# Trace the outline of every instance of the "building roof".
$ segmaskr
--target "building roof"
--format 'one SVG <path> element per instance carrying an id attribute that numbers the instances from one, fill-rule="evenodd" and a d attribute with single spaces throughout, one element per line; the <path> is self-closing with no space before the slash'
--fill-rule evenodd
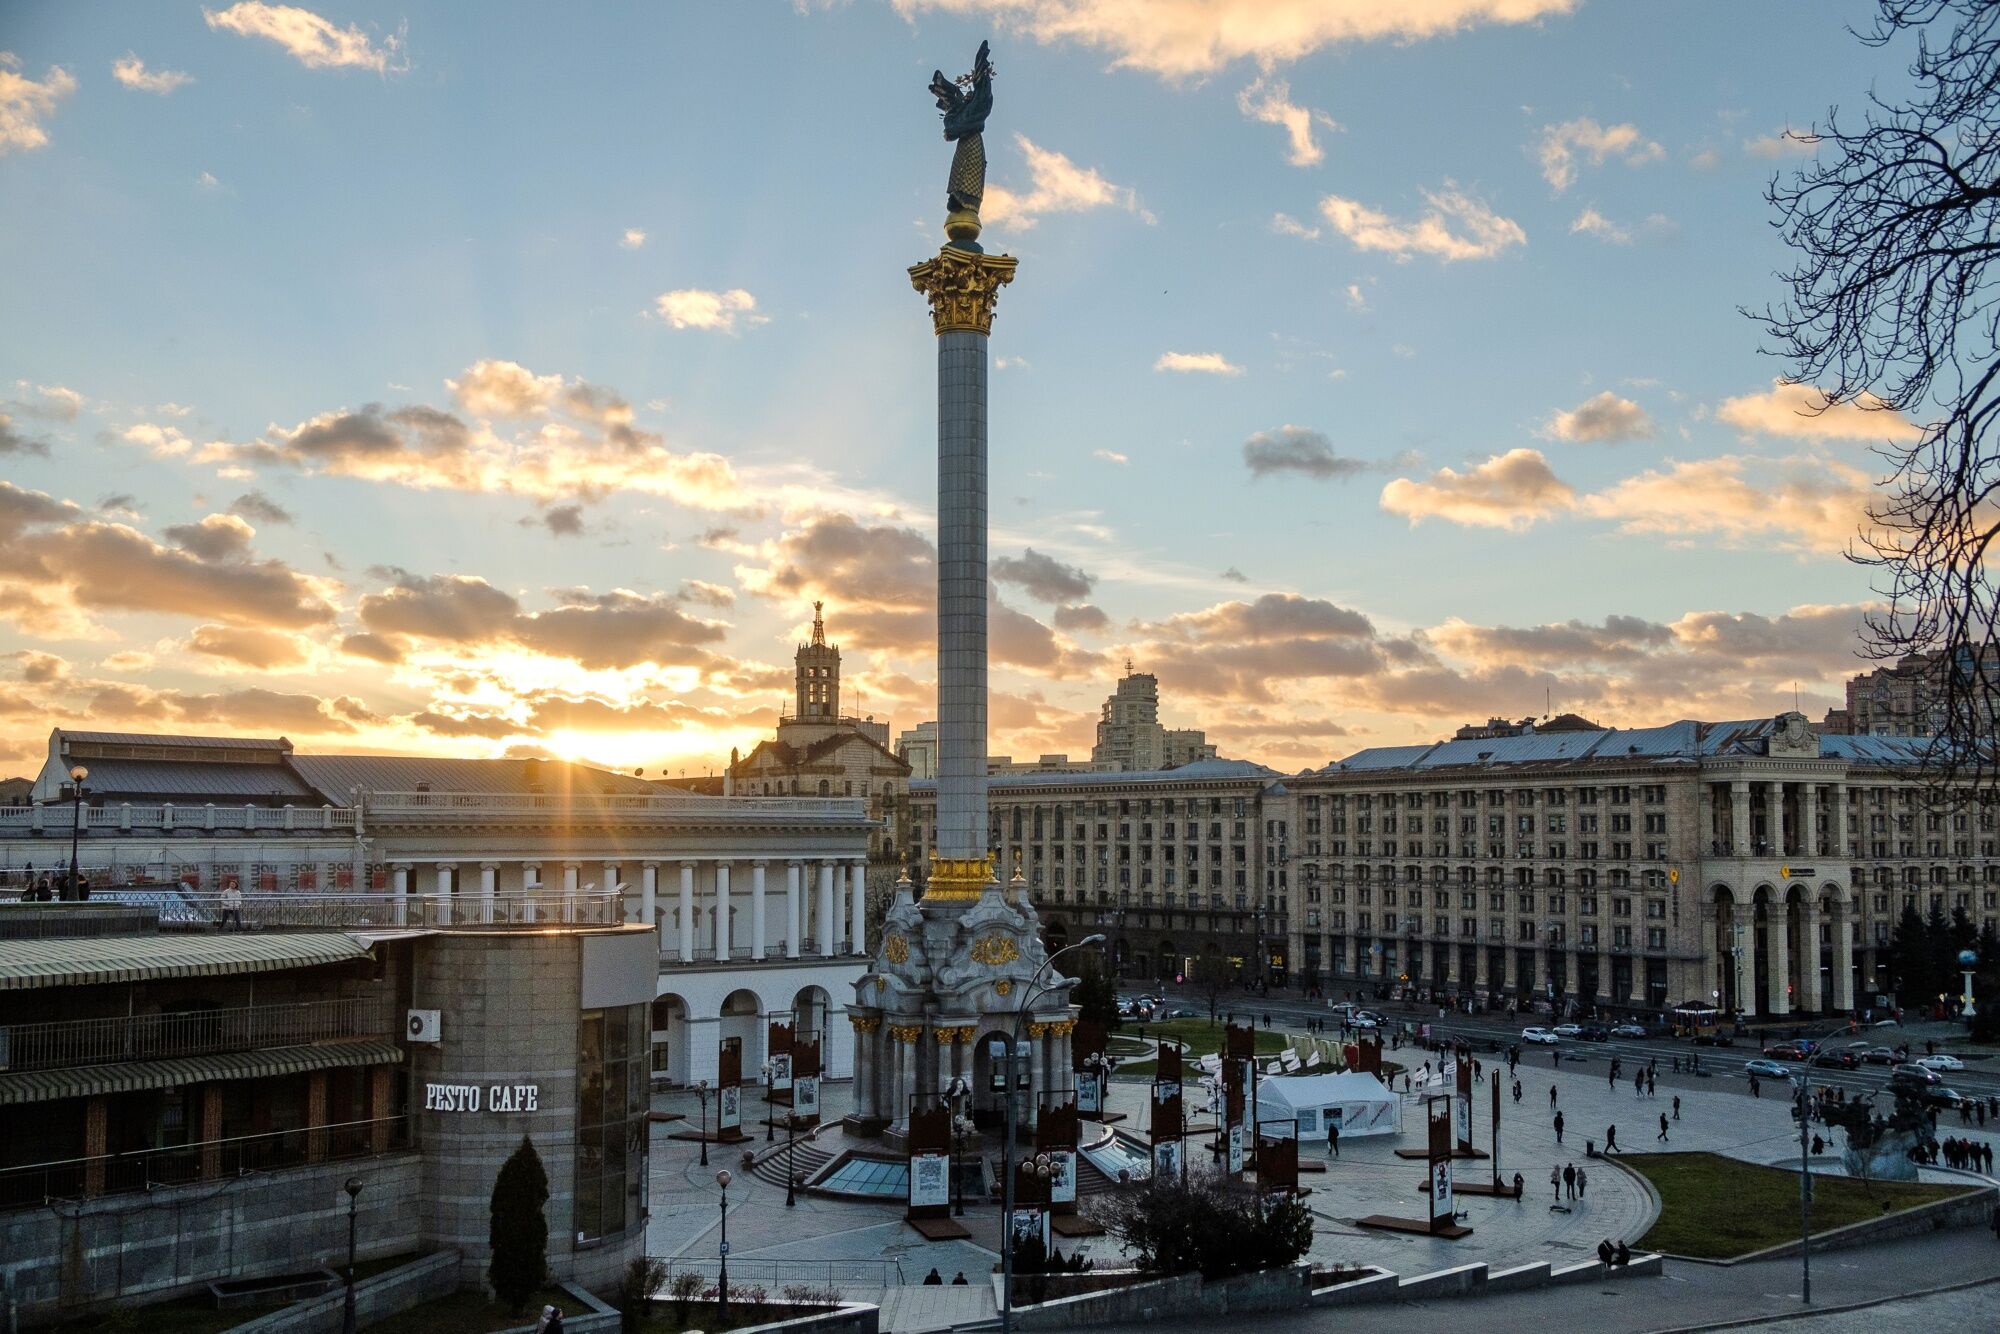
<path id="1" fill-rule="evenodd" d="M 414 792 L 422 784 L 432 791 L 497 795 L 654 795 L 655 785 L 632 776 L 554 760 L 490 759 L 361 755 L 294 755 L 290 762 L 299 775 L 327 802 L 344 806 L 352 803 L 351 788 L 359 787 L 370 791 Z"/>
<path id="2" fill-rule="evenodd" d="M 809 765 L 851 744 L 860 743 L 895 765 L 908 769 L 908 763 L 873 738 L 858 731 L 843 730 L 809 743 L 802 747 L 777 739 L 763 739 L 746 755 L 740 759 L 734 769 L 737 775 L 749 774 L 761 755 L 784 769 Z"/>
<path id="3" fill-rule="evenodd" d="M 275 752 L 290 752 L 293 744 L 286 738 L 222 737 L 166 734 L 86 731 L 57 728 L 56 733 L 69 741 L 93 744 L 154 746 L 184 748 L 249 750 L 269 750 Z"/>
<path id="4" fill-rule="evenodd" d="M 92 759 L 88 765 L 87 800 L 95 805 L 128 797 L 194 798 L 214 801 L 263 802 L 275 799 L 319 803 L 321 795 L 283 764 L 217 764 L 189 761 Z"/>
<path id="5" fill-rule="evenodd" d="M 1148 771 L 1035 772 L 997 774 L 987 778 L 989 790 L 1066 786 L 1089 786 L 1112 787 L 1137 784 L 1234 781 L 1269 782 L 1282 776 L 1275 770 L 1251 761 L 1236 759 L 1202 759 L 1172 769 Z M 935 792 L 936 779 L 921 779 L 912 782 L 912 792 Z"/>
<path id="6" fill-rule="evenodd" d="M 392 1040 L 334 1042 L 264 1049 L 247 1052 L 57 1068 L 48 1070 L 0 1073 L 0 1106 L 158 1089 L 207 1082 L 269 1077 L 337 1068 L 401 1063 L 404 1053 Z"/>
<path id="7" fill-rule="evenodd" d="M 339 932 L 299 933 L 256 933 L 213 935 L 0 940 L 0 990 L 18 990 L 67 985 L 91 985 L 170 978 L 256 973 L 342 962 L 364 957 L 368 951 L 362 944 Z"/>

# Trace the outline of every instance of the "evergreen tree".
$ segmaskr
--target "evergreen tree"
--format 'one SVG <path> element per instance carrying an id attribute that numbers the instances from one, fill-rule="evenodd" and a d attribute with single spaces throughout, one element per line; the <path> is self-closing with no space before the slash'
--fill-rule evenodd
<path id="1" fill-rule="evenodd" d="M 547 1172 L 529 1138 L 524 1136 L 519 1148 L 503 1163 L 491 1194 L 489 1240 L 492 1254 L 488 1274 L 489 1285 L 511 1313 L 521 1315 L 530 1296 L 547 1282 L 547 1223 L 544 1207 L 549 1197 Z"/>
<path id="2" fill-rule="evenodd" d="M 1979 955 L 1979 964 L 1973 979 L 1975 1003 L 1975 1016 L 1970 1024 L 1970 1035 L 1975 1041 L 1990 1042 L 2000 1038 L 2000 939 L 1989 920 L 1972 947 Z"/>
<path id="3" fill-rule="evenodd" d="M 1913 1006 L 1923 993 L 1928 957 L 1924 923 L 1911 903 L 1906 902 L 1891 938 L 1889 947 L 1890 981 L 1900 1003 Z"/>
<path id="4" fill-rule="evenodd" d="M 1080 951 L 1076 957 L 1080 960 L 1077 970 L 1078 984 L 1072 989 L 1071 1000 L 1080 1007 L 1080 1019 L 1103 1024 L 1107 1032 L 1119 1025 L 1114 987 L 1095 953 Z"/>

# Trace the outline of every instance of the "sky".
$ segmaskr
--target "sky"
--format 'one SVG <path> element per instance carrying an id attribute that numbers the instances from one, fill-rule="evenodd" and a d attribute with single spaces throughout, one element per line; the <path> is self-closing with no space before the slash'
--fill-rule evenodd
<path id="1" fill-rule="evenodd" d="M 1871 573 L 1845 558 L 1902 419 L 1851 405 L 1818 415 L 1743 313 L 1778 300 L 1788 256 L 1761 191 L 1816 150 L 1787 133 L 1900 81 L 1904 53 L 1859 44 L 1864 0 L 819 0 L 568 6 L 314 0 L 313 5 L 9 2 L 0 12 L 0 629 L 0 772 L 33 770 L 51 726 L 288 736 L 303 749 L 581 758 L 656 774 L 705 773 L 772 730 L 818 598 L 844 656 L 846 707 L 904 729 L 934 715 L 935 337 L 905 271 L 940 246 L 950 152 L 926 84 L 994 43 L 984 245 L 1020 258 L 991 341 L 992 751 L 1088 753 L 1099 706 L 1127 664 L 1159 675 L 1168 724 L 1205 727 L 1222 752 L 1294 771 L 1376 745 L 1435 740 L 1464 722 L 1572 710 L 1612 726 L 1827 710 L 1856 670 Z"/>

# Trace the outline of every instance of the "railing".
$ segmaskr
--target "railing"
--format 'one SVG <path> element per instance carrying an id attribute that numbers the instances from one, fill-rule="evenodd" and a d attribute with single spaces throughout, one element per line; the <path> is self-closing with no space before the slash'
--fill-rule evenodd
<path id="1" fill-rule="evenodd" d="M 331 832 L 351 836 L 356 821 L 353 809 L 330 806 L 311 807 L 164 803 L 155 805 L 117 804 L 83 806 L 81 825 L 91 831 L 150 830 L 292 832 Z M 38 834 L 68 838 L 77 814 L 70 803 L 57 802 L 14 807 L 0 807 L 0 835 Z"/>
<path id="2" fill-rule="evenodd" d="M 180 1057 L 300 1045 L 330 1040 L 393 1036 L 387 1008 L 379 998 L 349 997 L 291 1004 L 20 1024 L 0 1026 L 0 1070 L 21 1071 L 86 1066 L 141 1059 Z"/>
<path id="3" fill-rule="evenodd" d="M 160 913 L 152 906 L 88 903 L 59 903 L 42 904 L 0 899 L 0 939 L 47 939 L 99 937 L 111 935 L 148 934 L 158 929 Z"/>
<path id="4" fill-rule="evenodd" d="M 443 897 L 434 894 L 261 892 L 242 894 L 235 904 L 219 893 L 198 893 L 172 888 L 159 890 L 96 890 L 91 901 L 133 903 L 158 908 L 163 927 L 241 929 L 535 926 L 558 925 L 615 925 L 624 921 L 622 897 L 614 891 L 506 893 L 487 898 L 473 891 Z"/>
<path id="5" fill-rule="evenodd" d="M 646 795 L 573 792 L 534 795 L 413 791 L 367 793 L 364 806 L 372 816 L 401 815 L 435 812 L 503 818 L 535 813 L 615 812 L 636 815 L 680 816 L 697 815 L 704 819 L 808 814 L 866 820 L 865 802 L 861 798 L 709 796 L 695 793 Z"/>
<path id="6" fill-rule="evenodd" d="M 828 1287 L 838 1289 L 877 1289 L 908 1284 L 899 1260 L 817 1260 L 752 1258 L 746 1257 L 730 1259 L 730 1281 L 732 1289 L 739 1285 L 764 1286 L 769 1296 L 780 1297 L 786 1286 Z M 719 1260 L 678 1256 L 661 1258 L 669 1276 L 679 1273 L 697 1273 L 712 1287 L 718 1280 Z M 662 1295 L 660 1301 L 671 1302 L 671 1298 Z"/>
<path id="7" fill-rule="evenodd" d="M 0 1209 L 38 1206 L 54 1200 L 132 1193 L 202 1181 L 216 1181 L 325 1161 L 371 1156 L 407 1146 L 409 1125 L 405 1117 L 388 1117 L 130 1152 L 0 1168 Z"/>

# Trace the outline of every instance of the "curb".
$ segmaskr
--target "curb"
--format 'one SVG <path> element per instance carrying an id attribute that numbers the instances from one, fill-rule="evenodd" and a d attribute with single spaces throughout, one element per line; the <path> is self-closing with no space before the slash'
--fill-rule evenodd
<path id="1" fill-rule="evenodd" d="M 1943 1294 L 2000 1283 L 2000 1275 L 1966 1281 L 1834 1306 L 1815 1306 L 1792 1312 L 1751 1317 L 1713 1323 L 1672 1327 L 1659 1330 L 1653 1334 L 1694 1334 L 1698 1332 L 1753 1327 L 1788 1320 L 1818 1317 L 1868 1309 L 1894 1302 Z"/>

